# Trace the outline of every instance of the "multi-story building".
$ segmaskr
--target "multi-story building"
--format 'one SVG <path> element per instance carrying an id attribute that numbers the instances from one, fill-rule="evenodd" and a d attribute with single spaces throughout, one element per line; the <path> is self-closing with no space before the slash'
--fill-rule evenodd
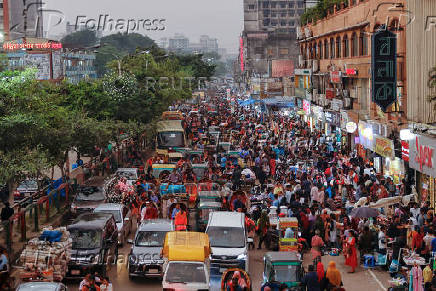
<path id="1" fill-rule="evenodd" d="M 360 155 L 374 163 L 377 172 L 393 176 L 397 183 L 405 176 L 406 172 L 403 160 L 401 160 L 401 146 L 399 142 L 399 133 L 402 128 L 407 127 L 407 91 L 408 82 L 406 74 L 406 25 L 408 20 L 404 18 L 406 11 L 404 0 L 397 0 L 388 3 L 382 0 L 343 0 L 340 4 L 332 5 L 327 11 L 324 18 L 306 13 L 303 18 L 308 22 L 299 31 L 300 56 L 298 66 L 295 72 L 296 95 L 302 99 L 300 103 L 310 104 L 311 110 L 306 118 L 312 126 L 322 130 L 328 135 L 333 134 L 349 148 L 357 148 Z M 375 95 L 371 93 L 371 78 L 372 47 L 371 38 L 376 31 L 386 29 L 390 31 L 396 36 L 396 84 L 393 85 L 396 90 L 396 101 L 384 111 L 372 101 Z"/>
<path id="2" fill-rule="evenodd" d="M 403 135 L 403 139 L 402 144 L 409 147 L 408 165 L 415 170 L 416 182 L 416 187 L 422 201 L 430 201 L 432 207 L 436 207 L 436 87 L 429 87 L 429 72 L 436 67 L 436 2 L 431 0 L 408 0 L 406 3 L 406 8 L 409 13 L 414 16 L 414 20 L 406 26 L 407 48 L 406 58 L 407 76 L 407 115 L 409 123 L 409 129 L 412 133 Z M 429 96 L 434 96 L 432 101 Z"/>
<path id="3" fill-rule="evenodd" d="M 203 53 L 204 52 L 213 52 L 218 53 L 218 41 L 216 38 L 212 38 L 206 35 L 202 35 L 201 37 L 200 35 L 200 47 Z"/>
<path id="4" fill-rule="evenodd" d="M 17 39 L 23 37 L 43 37 L 43 31 L 42 0 L 23 1 L 9 0 L 0 0 L 0 32 L 3 37 L 0 37 L 0 42 L 2 39 L 5 41 Z"/>
<path id="5" fill-rule="evenodd" d="M 97 77 L 96 71 L 94 66 L 95 54 L 84 49 L 63 49 L 61 43 L 47 39 L 31 38 L 23 38 L 4 43 L 3 48 L 7 52 L 8 62 L 8 66 L 10 70 L 20 70 L 33 67 L 36 68 L 36 79 L 57 82 L 64 80 L 74 83 L 84 79 Z"/>
<path id="6" fill-rule="evenodd" d="M 245 70 L 248 76 L 257 75 L 271 76 L 272 68 L 272 60 L 292 60 L 297 61 L 298 51 L 298 46 L 296 43 L 296 28 L 299 23 L 300 16 L 305 10 L 306 5 L 304 0 L 271 0 L 267 1 L 249 0 L 244 0 L 244 30 L 242 34 L 245 59 Z"/>
<path id="7" fill-rule="evenodd" d="M 189 48 L 189 38 L 188 38 L 181 34 L 175 34 L 175 36 L 169 38 L 168 41 L 168 50 L 171 51 L 187 51 Z"/>

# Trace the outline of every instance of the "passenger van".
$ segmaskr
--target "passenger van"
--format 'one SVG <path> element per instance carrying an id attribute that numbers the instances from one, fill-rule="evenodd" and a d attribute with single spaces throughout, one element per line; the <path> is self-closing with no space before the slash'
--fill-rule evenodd
<path id="1" fill-rule="evenodd" d="M 128 265 L 129 279 L 136 277 L 154 277 L 163 278 L 163 259 L 161 258 L 161 254 L 167 232 L 174 231 L 174 226 L 172 221 L 168 219 L 153 219 L 143 221 L 137 231 L 134 240 L 128 240 L 128 242 L 132 244 L 131 252 L 130 250 Z"/>
<path id="2" fill-rule="evenodd" d="M 248 261 L 249 263 L 248 254 L 247 241 L 245 229 L 245 213 L 218 211 L 209 213 L 208 224 L 206 228 L 206 233 L 208 234 L 211 246 L 212 253 L 211 258 L 211 274 L 215 275 L 220 274 L 229 268 L 238 268 L 246 270 L 248 272 L 249 268 Z"/>
<path id="3" fill-rule="evenodd" d="M 86 213 L 79 216 L 67 229 L 70 233 L 72 241 L 71 259 L 68 264 L 68 269 L 66 278 L 82 278 L 87 274 L 97 272 L 105 277 L 107 271 L 111 264 L 116 262 L 118 254 L 118 232 L 115 220 L 112 214 L 104 213 Z"/>

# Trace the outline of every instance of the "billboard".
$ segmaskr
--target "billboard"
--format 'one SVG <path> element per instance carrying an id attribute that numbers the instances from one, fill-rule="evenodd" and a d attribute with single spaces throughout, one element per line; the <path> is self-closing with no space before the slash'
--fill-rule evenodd
<path id="1" fill-rule="evenodd" d="M 282 77 L 293 76 L 294 74 L 294 64 L 292 60 L 272 60 L 272 77 Z"/>

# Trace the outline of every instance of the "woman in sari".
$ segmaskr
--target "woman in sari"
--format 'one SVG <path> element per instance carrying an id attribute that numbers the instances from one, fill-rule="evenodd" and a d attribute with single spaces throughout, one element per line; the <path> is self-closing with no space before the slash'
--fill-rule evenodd
<path id="1" fill-rule="evenodd" d="M 353 231 L 349 231 L 348 234 L 350 235 L 346 238 L 345 243 L 344 254 L 346 259 L 345 261 L 345 265 L 347 265 L 351 267 L 351 269 L 350 273 L 354 273 L 357 266 L 357 256 L 356 243 L 356 239 Z"/>

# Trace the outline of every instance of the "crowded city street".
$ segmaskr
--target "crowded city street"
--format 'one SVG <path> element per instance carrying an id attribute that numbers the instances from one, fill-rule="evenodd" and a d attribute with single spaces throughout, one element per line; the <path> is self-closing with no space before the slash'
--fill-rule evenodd
<path id="1" fill-rule="evenodd" d="M 141 0 L 0 0 L 0 291 L 386 291 L 436 291 L 436 0 L 162 0 L 153 2 Z"/>

